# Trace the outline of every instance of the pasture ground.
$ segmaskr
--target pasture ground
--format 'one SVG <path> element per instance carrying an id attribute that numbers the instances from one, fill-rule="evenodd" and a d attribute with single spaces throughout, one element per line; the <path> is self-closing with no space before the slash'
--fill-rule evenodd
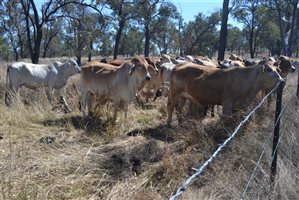
<path id="1" fill-rule="evenodd" d="M 67 86 L 67 99 L 72 111 L 66 115 L 59 106 L 50 106 L 42 90 L 36 91 L 22 90 L 20 98 L 13 107 L 6 107 L 4 103 L 5 80 L 7 63 L 1 63 L 0 78 L 0 200 L 37 199 L 124 199 L 149 200 L 167 199 L 188 176 L 194 172 L 193 168 L 204 162 L 234 128 L 240 119 L 232 119 L 229 124 L 223 124 L 217 114 L 215 118 L 208 117 L 198 120 L 186 119 L 182 126 L 178 126 L 175 116 L 171 128 L 165 127 L 166 115 L 166 99 L 160 99 L 156 102 L 141 104 L 134 102 L 130 105 L 128 119 L 124 119 L 123 114 L 119 112 L 118 121 L 114 126 L 110 121 L 112 114 L 109 106 L 98 108 L 90 119 L 83 119 L 78 109 L 79 94 L 78 89 L 78 76 L 72 77 Z M 264 105 L 245 126 L 231 144 L 205 172 L 203 178 L 196 181 L 184 192 L 182 199 L 188 200 L 203 199 L 239 199 L 246 184 L 264 147 L 269 144 L 254 177 L 243 199 L 296 199 L 299 195 L 299 172 L 298 168 L 299 162 L 299 107 L 294 96 L 296 90 L 297 78 L 297 73 L 289 76 L 288 84 L 284 92 L 283 101 L 284 112 L 281 123 L 281 133 L 282 137 L 279 148 L 278 171 L 277 181 L 271 189 L 269 181 L 275 102 L 268 107 Z"/>

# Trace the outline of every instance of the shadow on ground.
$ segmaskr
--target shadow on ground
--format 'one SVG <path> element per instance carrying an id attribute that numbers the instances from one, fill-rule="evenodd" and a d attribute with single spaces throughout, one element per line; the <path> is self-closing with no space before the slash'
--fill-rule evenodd
<path id="1" fill-rule="evenodd" d="M 76 129 L 84 129 L 85 127 L 85 123 L 83 122 L 87 121 L 81 116 L 67 116 L 57 119 L 51 119 L 45 120 L 41 122 L 44 126 L 55 126 L 62 127 L 66 125 L 66 124 L 70 124 Z"/>
<path id="2" fill-rule="evenodd" d="M 164 125 L 160 125 L 153 128 L 141 129 L 135 129 L 126 133 L 127 136 L 136 136 L 141 135 L 147 138 L 150 138 L 170 143 L 175 141 L 174 136 L 171 129 Z"/>

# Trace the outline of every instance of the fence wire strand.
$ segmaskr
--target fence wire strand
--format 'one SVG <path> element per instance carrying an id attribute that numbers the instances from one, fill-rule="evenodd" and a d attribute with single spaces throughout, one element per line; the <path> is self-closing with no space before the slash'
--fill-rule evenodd
<path id="1" fill-rule="evenodd" d="M 263 156 L 266 151 L 270 146 L 270 137 L 274 136 L 271 134 L 268 139 L 267 137 L 266 139 L 263 146 L 263 150 L 253 170 L 253 171 L 248 180 L 245 187 L 240 196 L 240 200 L 243 200 L 245 194 L 249 187 L 257 169 L 261 161 Z M 295 95 L 291 95 L 286 104 L 285 104 L 278 117 L 274 124 L 274 126 L 275 128 L 278 122 L 281 118 L 282 114 L 286 108 L 290 101 Z M 280 143 L 281 139 L 284 134 L 284 132 L 282 132 L 281 136 L 279 138 L 276 148 L 274 150 L 274 154 L 277 150 L 278 146 Z M 271 164 L 272 162 L 274 157 L 272 155 L 271 158 Z"/>
<path id="2" fill-rule="evenodd" d="M 214 161 L 217 156 L 226 145 L 229 144 L 236 135 L 241 127 L 245 124 L 246 120 L 247 122 L 251 116 L 252 115 L 260 108 L 265 101 L 277 88 L 281 82 L 279 82 L 261 101 L 251 112 L 244 117 L 244 118 L 235 129 L 231 135 L 230 136 L 230 137 L 225 140 L 222 145 L 219 146 L 216 150 L 210 157 L 210 158 L 203 163 L 200 167 L 195 169 L 197 171 L 189 177 L 177 190 L 175 194 L 172 196 L 171 196 L 169 200 L 177 200 L 192 182 L 201 175 L 203 171 L 208 165 Z"/>

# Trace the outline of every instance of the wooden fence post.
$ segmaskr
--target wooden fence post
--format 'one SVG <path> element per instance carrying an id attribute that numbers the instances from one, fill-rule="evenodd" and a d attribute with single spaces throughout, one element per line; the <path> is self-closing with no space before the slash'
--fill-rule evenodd
<path id="1" fill-rule="evenodd" d="M 296 96 L 297 94 L 297 99 L 299 99 L 299 68 L 298 71 L 298 76 L 297 85 L 297 89 Z"/>
<path id="2" fill-rule="evenodd" d="M 277 90 L 276 108 L 275 115 L 275 119 L 274 126 L 275 124 L 274 131 L 273 141 L 272 158 L 273 158 L 271 164 L 271 181 L 272 183 L 276 180 L 275 179 L 277 168 L 277 154 L 278 150 L 277 147 L 279 139 L 279 133 L 280 121 L 280 117 L 282 101 L 282 94 L 284 86 L 284 82 L 280 82 L 279 86 Z"/>

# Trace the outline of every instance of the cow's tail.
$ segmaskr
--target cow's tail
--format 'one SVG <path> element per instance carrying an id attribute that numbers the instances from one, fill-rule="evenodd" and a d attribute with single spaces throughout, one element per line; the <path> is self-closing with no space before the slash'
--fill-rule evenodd
<path id="1" fill-rule="evenodd" d="M 6 78 L 6 82 L 5 95 L 5 102 L 6 106 L 10 106 L 11 104 L 11 82 L 9 76 L 10 64 L 7 68 Z"/>

